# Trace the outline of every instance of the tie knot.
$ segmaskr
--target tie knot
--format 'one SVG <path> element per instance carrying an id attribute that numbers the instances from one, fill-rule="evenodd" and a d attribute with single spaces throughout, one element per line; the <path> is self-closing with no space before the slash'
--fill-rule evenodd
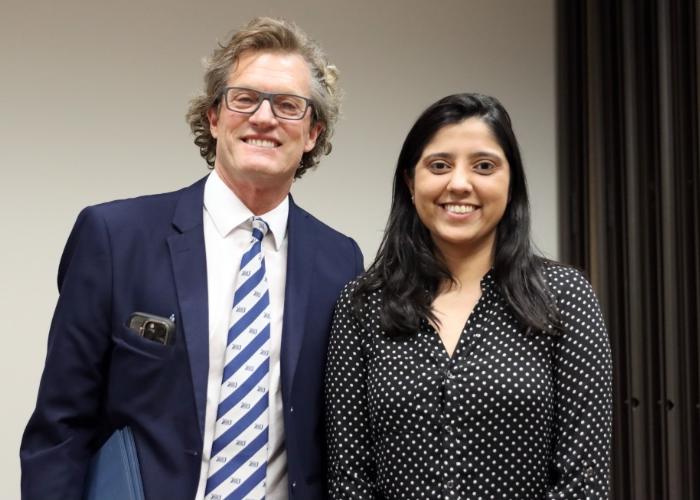
<path id="1" fill-rule="evenodd" d="M 252 231 L 253 237 L 259 241 L 262 241 L 263 237 L 268 231 L 269 227 L 265 221 L 261 218 L 257 217 L 253 217 L 252 221 L 253 229 Z"/>

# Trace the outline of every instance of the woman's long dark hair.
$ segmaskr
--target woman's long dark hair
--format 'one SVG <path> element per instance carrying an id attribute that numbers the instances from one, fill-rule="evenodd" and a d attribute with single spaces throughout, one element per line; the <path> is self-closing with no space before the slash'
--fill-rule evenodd
<path id="1" fill-rule="evenodd" d="M 361 311 L 366 295 L 379 290 L 382 299 L 381 326 L 388 335 L 395 336 L 410 334 L 418 329 L 422 317 L 437 321 L 431 305 L 442 283 L 453 279 L 434 244 L 429 232 L 420 220 L 412 203 L 406 178 L 413 178 L 416 166 L 426 146 L 441 128 L 476 116 L 489 127 L 506 156 L 510 167 L 509 201 L 503 217 L 497 226 L 493 275 L 498 290 L 512 309 L 513 314 L 529 332 L 543 332 L 556 335 L 560 333 L 560 318 L 555 304 L 544 278 L 545 259 L 534 254 L 530 236 L 530 215 L 526 181 L 519 149 L 512 127 L 509 115 L 497 99 L 479 94 L 465 93 L 447 96 L 426 109 L 410 130 L 402 146 L 394 177 L 392 204 L 385 232 L 376 259 L 359 282 L 353 293 L 353 304 L 356 311 Z"/>

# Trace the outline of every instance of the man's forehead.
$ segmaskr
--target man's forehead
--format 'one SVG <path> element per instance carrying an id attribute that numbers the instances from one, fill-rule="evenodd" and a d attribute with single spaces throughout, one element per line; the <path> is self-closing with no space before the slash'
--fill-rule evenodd
<path id="1" fill-rule="evenodd" d="M 276 81 L 281 84 L 291 84 L 309 86 L 311 78 L 311 70 L 308 63 L 301 54 L 292 51 L 272 50 L 248 50 L 241 53 L 230 69 L 228 80 L 229 84 L 245 82 L 247 79 L 260 80 L 268 79 L 272 82 Z"/>

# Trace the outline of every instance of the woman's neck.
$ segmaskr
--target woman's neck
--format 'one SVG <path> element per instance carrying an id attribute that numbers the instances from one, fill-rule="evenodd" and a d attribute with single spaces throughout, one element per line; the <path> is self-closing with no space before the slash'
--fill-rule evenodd
<path id="1" fill-rule="evenodd" d="M 452 248 L 440 249 L 443 259 L 451 275 L 456 283 L 452 284 L 446 284 L 448 290 L 455 286 L 459 288 L 472 288 L 480 285 L 481 280 L 486 273 L 490 270 L 493 265 L 494 249 L 494 242 L 485 242 L 488 243 L 475 248 L 470 249 Z"/>

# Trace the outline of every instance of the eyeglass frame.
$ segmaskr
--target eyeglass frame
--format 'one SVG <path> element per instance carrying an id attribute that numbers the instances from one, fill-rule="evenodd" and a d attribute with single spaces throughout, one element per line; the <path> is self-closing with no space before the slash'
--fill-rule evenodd
<path id="1" fill-rule="evenodd" d="M 234 86 L 224 87 L 221 93 L 221 97 L 227 109 L 233 112 L 242 114 L 251 115 L 257 112 L 264 101 L 267 100 L 270 104 L 271 111 L 276 118 L 286 120 L 296 121 L 304 119 L 307 113 L 309 107 L 311 107 L 314 114 L 313 118 L 315 119 L 315 112 L 313 100 L 306 97 L 288 93 L 276 93 L 264 92 L 251 88 Z M 299 118 L 291 118 L 279 116 L 275 111 L 275 107 L 273 103 L 273 99 L 278 96 L 286 96 L 300 98 L 306 103 L 303 113 Z M 227 97 L 229 90 L 235 89 L 254 92 L 259 96 L 258 102 L 254 109 L 250 111 L 243 111 L 232 109 L 229 104 Z"/>

